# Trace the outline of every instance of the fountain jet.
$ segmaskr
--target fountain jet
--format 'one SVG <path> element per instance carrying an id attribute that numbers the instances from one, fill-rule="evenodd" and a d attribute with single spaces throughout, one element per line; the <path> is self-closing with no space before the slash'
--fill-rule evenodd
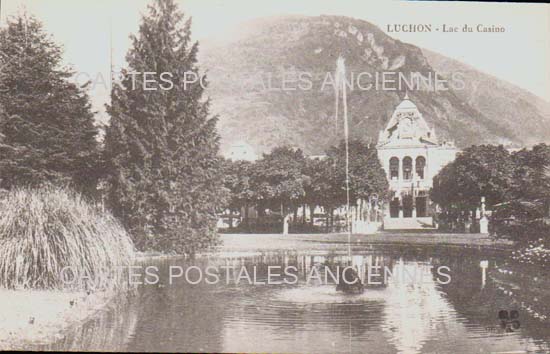
<path id="1" fill-rule="evenodd" d="M 346 188 L 346 221 L 348 237 L 348 255 L 351 260 L 351 221 L 349 213 L 350 213 L 350 202 L 349 159 L 349 126 L 347 110 L 347 91 L 345 63 L 345 59 L 341 56 L 337 60 L 337 66 L 335 78 L 336 82 L 335 89 L 336 102 L 335 117 L 335 124 L 339 123 L 338 122 L 340 91 L 342 96 L 344 132 L 345 144 L 345 172 L 346 180 L 345 178 Z"/>

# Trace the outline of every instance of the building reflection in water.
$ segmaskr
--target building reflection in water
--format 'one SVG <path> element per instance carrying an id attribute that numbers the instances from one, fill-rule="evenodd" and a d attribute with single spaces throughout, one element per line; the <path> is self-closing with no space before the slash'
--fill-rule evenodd
<path id="1" fill-rule="evenodd" d="M 135 351 L 256 352 L 341 352 L 406 353 L 429 352 L 454 353 L 459 347 L 461 352 L 483 352 L 548 348 L 545 344 L 530 337 L 528 329 L 510 335 L 488 329 L 493 321 L 491 304 L 510 306 L 509 299 L 494 291 L 490 283 L 480 292 L 479 287 L 479 260 L 473 256 L 430 254 L 408 250 L 402 252 L 368 249 L 349 256 L 343 251 L 295 251 L 236 253 L 193 260 L 172 259 L 155 262 L 161 268 L 159 286 L 141 286 L 135 294 L 108 311 L 103 312 L 47 349 Z M 213 285 L 202 283 L 191 285 L 181 281 L 168 285 L 168 268 L 172 265 L 184 266 L 245 268 L 259 282 L 267 280 L 269 266 L 296 267 L 298 284 L 254 285 L 246 281 L 226 283 L 223 275 L 219 283 Z M 307 276 L 314 268 L 322 272 L 327 269 L 337 274 L 336 267 L 351 265 L 359 269 L 358 274 L 367 287 L 363 294 L 345 294 L 337 291 L 331 277 L 326 278 L 330 283 L 307 282 Z M 452 282 L 447 285 L 439 284 L 436 270 L 441 264 L 451 267 Z"/>

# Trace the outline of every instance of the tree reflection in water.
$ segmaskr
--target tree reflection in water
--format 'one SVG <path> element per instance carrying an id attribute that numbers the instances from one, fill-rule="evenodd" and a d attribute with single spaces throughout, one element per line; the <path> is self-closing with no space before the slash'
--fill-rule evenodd
<path id="1" fill-rule="evenodd" d="M 550 339 L 550 330 L 543 334 L 539 329 L 549 327 L 533 322 L 522 312 L 522 325 L 519 331 L 507 334 L 499 329 L 498 309 L 514 309 L 513 299 L 499 292 L 490 281 L 482 290 L 479 264 L 480 256 L 474 252 L 438 249 L 416 249 L 392 246 L 388 248 L 355 249 L 351 259 L 339 250 L 260 252 L 248 254 L 229 254 L 190 261 L 178 259 L 155 261 L 161 270 L 161 286 L 141 286 L 137 293 L 67 334 L 65 339 L 47 348 L 71 350 L 186 351 L 233 352 L 358 352 L 391 353 L 439 352 L 443 353 L 504 351 L 529 349 L 547 352 Z M 214 285 L 203 283 L 191 285 L 183 281 L 168 285 L 168 269 L 169 265 L 195 265 L 199 267 L 229 265 L 244 267 L 260 281 L 267 279 L 268 266 L 297 267 L 298 284 L 254 285 L 247 282 L 225 284 L 225 279 Z M 359 274 L 366 284 L 369 266 L 378 266 L 390 269 L 388 283 L 367 285 L 364 294 L 345 294 L 335 291 L 335 284 L 306 283 L 307 275 L 313 267 L 333 269 L 350 263 L 360 268 Z M 448 285 L 438 284 L 435 271 L 440 264 L 450 267 L 452 280 Z M 421 283 L 398 277 L 400 267 L 413 274 L 413 268 L 426 274 Z"/>

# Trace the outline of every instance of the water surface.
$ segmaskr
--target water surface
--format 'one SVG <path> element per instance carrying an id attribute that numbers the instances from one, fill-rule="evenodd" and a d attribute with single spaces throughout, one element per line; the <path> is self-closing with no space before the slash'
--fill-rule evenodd
<path id="1" fill-rule="evenodd" d="M 419 353 L 476 353 L 521 351 L 550 352 L 550 324 L 525 313 L 518 302 L 504 292 L 489 278 L 484 287 L 481 283 L 480 259 L 489 259 L 491 268 L 503 261 L 498 254 L 481 256 L 479 252 L 452 249 L 393 246 L 354 245 L 352 261 L 347 256 L 346 244 L 308 244 L 302 247 L 271 247 L 267 250 L 232 249 L 214 256 L 188 260 L 179 259 L 148 261 L 146 265 L 156 265 L 160 271 L 160 285 L 141 285 L 134 295 L 113 305 L 84 324 L 70 331 L 64 339 L 46 348 L 61 350 L 167 351 L 220 352 Z M 169 266 L 196 266 L 204 270 L 208 266 L 223 266 L 246 267 L 251 275 L 256 268 L 257 281 L 267 280 L 267 266 L 296 267 L 298 278 L 297 284 L 255 285 L 242 280 L 238 285 L 222 277 L 218 284 L 190 284 L 183 279 L 170 285 L 168 276 Z M 386 267 L 395 273 L 386 284 L 369 286 L 363 294 L 348 295 L 335 291 L 335 286 L 306 280 L 312 269 L 348 263 Z M 500 310 L 519 310 L 520 329 L 503 328 L 497 315 Z M 421 270 L 426 275 L 421 282 L 405 279 L 398 282 L 396 269 Z M 445 286 L 434 269 L 441 266 L 449 266 L 452 281 Z"/>

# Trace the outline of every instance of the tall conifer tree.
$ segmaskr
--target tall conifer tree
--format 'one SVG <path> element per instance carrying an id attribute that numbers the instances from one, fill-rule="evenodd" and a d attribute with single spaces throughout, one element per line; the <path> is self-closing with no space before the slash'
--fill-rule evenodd
<path id="1" fill-rule="evenodd" d="M 0 185 L 3 189 L 19 185 L 38 185 L 46 182 L 72 185 L 81 191 L 94 192 L 100 172 L 99 163 L 100 153 L 96 136 L 98 132 L 94 124 L 94 118 L 88 97 L 84 89 L 75 85 L 71 80 L 73 72 L 61 65 L 62 51 L 44 31 L 39 21 L 24 14 L 7 21 L 7 26 L 0 31 L 0 106 L 3 113 L 0 113 Z"/>
<path id="2" fill-rule="evenodd" d="M 126 57 L 128 68 L 118 85 L 114 85 L 111 96 L 112 102 L 109 108 L 111 123 L 106 135 L 105 157 L 110 171 L 108 181 L 108 200 L 113 212 L 119 216 L 131 231 L 139 248 L 191 254 L 212 244 L 216 239 L 216 209 L 220 204 L 222 186 L 216 118 L 209 116 L 209 101 L 203 98 L 205 80 L 191 84 L 184 82 L 195 75 L 200 77 L 197 61 L 198 43 L 191 41 L 191 20 L 185 20 L 173 0 L 156 0 L 143 18 L 137 35 L 131 37 L 133 44 Z M 144 72 L 155 72 L 147 79 L 156 79 L 158 86 L 144 81 Z"/>

